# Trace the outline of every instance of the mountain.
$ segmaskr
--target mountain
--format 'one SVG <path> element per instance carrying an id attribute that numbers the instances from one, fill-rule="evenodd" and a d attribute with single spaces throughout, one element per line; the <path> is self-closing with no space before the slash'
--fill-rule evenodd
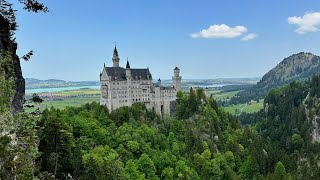
<path id="1" fill-rule="evenodd" d="M 88 86 L 98 86 L 100 82 L 96 81 L 67 81 L 54 79 L 42 80 L 31 78 L 26 78 L 26 89 L 46 88 L 52 88 L 65 87 L 69 87 Z"/>
<path id="2" fill-rule="evenodd" d="M 290 56 L 286 58 L 282 61 L 275 67 L 265 74 L 262 78 L 257 84 L 258 87 L 268 89 L 273 87 L 277 87 L 283 84 L 286 84 L 293 81 L 294 80 L 304 81 L 308 79 L 314 75 L 320 73 L 320 57 L 311 53 L 306 53 L 300 52 L 302 53 L 295 54 Z"/>
<path id="3" fill-rule="evenodd" d="M 246 90 L 239 92 L 236 96 L 231 99 L 229 103 L 231 104 L 246 103 L 252 100 L 258 100 L 264 97 L 271 88 L 276 88 L 289 83 L 296 80 L 302 82 L 307 80 L 311 78 L 311 77 L 320 73 L 320 57 L 311 53 L 306 53 L 302 52 L 297 54 L 292 55 L 284 59 L 275 67 L 265 74 L 259 82 L 254 86 Z"/>

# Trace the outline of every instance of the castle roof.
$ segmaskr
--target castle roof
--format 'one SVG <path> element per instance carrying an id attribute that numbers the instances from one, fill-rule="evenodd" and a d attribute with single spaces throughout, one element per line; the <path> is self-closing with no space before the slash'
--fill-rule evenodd
<path id="1" fill-rule="evenodd" d="M 126 68 L 130 69 L 130 65 L 128 60 L 127 59 Z"/>
<path id="2" fill-rule="evenodd" d="M 116 80 L 120 81 L 122 80 L 126 80 L 126 73 L 124 68 L 120 67 L 105 67 L 105 69 L 107 73 L 108 76 L 111 77 L 111 81 Z M 149 70 L 150 69 L 131 69 L 131 76 L 133 80 L 151 80 L 152 78 L 152 76 Z"/>
<path id="3" fill-rule="evenodd" d="M 175 90 L 175 88 L 170 86 L 162 86 L 161 85 L 160 90 Z"/>
<path id="4" fill-rule="evenodd" d="M 179 70 L 178 66 L 177 68 L 176 66 L 174 70 Z"/>

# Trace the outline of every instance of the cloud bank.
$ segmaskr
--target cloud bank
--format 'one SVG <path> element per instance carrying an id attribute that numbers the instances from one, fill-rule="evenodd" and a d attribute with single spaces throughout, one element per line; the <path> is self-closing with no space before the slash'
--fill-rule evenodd
<path id="1" fill-rule="evenodd" d="M 295 16 L 291 17 L 288 17 L 287 22 L 290 24 L 298 25 L 298 28 L 294 31 L 299 34 L 303 34 L 313 32 L 315 32 L 319 31 L 320 25 L 320 12 L 308 12 L 303 15 L 305 16 L 299 17 Z"/>

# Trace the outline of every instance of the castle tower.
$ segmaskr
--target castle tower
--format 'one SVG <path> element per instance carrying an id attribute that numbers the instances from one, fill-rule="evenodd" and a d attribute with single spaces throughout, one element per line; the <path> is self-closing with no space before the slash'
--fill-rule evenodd
<path id="1" fill-rule="evenodd" d="M 174 76 L 172 77 L 173 85 L 177 91 L 180 91 L 181 89 L 181 76 L 179 75 L 180 71 L 181 70 L 177 67 L 175 67 L 174 72 Z"/>
<path id="2" fill-rule="evenodd" d="M 113 63 L 113 67 L 119 67 L 119 62 L 120 60 L 116 46 L 115 46 L 112 59 Z"/>
<path id="3" fill-rule="evenodd" d="M 127 100 L 128 106 L 132 105 L 132 93 L 131 89 L 132 85 L 131 87 L 132 82 L 132 78 L 130 64 L 127 58 L 126 68 L 125 69 L 126 74 L 127 88 L 128 92 L 127 90 L 127 97 L 128 95 Z"/>
<path id="4" fill-rule="evenodd" d="M 130 64 L 127 58 L 126 69 L 125 68 L 126 72 L 126 77 L 131 77 L 131 71 Z"/>
<path id="5" fill-rule="evenodd" d="M 159 77 L 158 81 L 157 85 L 159 86 L 157 87 L 161 87 L 161 79 Z"/>

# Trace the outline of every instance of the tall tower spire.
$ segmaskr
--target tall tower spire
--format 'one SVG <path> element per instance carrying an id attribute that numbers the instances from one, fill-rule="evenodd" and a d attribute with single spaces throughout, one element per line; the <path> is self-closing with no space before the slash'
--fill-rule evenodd
<path id="1" fill-rule="evenodd" d="M 113 60 L 113 67 L 119 67 L 119 62 L 120 60 L 116 46 L 116 44 L 113 52 L 112 62 Z"/>
<path id="2" fill-rule="evenodd" d="M 127 57 L 126 69 L 130 69 L 130 64 L 128 60 L 128 59 Z"/>

